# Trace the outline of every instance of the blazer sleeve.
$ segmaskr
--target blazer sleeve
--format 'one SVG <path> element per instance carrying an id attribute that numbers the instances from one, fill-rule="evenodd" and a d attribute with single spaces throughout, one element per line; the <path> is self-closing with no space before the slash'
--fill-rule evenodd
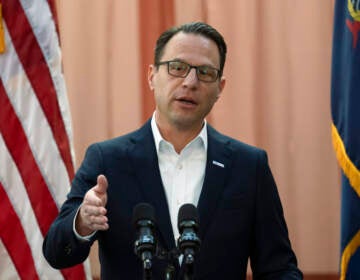
<path id="1" fill-rule="evenodd" d="M 254 235 L 254 244 L 250 258 L 254 279 L 303 279 L 302 273 L 297 267 L 297 259 L 292 249 L 288 235 L 288 231 L 278 191 L 268 163 L 267 156 L 265 151 L 261 151 L 258 158 L 257 171 L 256 197 Z"/>
<path id="2" fill-rule="evenodd" d="M 96 184 L 96 177 L 103 172 L 102 167 L 102 158 L 100 149 L 97 144 L 94 144 L 89 147 L 81 166 L 76 174 L 70 191 L 65 202 L 61 208 L 59 215 L 52 224 L 43 242 L 43 252 L 44 256 L 51 266 L 55 268 L 60 269 L 76 265 L 82 262 L 88 257 L 91 246 L 97 237 L 97 233 L 88 241 L 79 240 L 75 235 L 73 231 L 73 222 L 78 209 L 82 203 L 85 193 Z"/>

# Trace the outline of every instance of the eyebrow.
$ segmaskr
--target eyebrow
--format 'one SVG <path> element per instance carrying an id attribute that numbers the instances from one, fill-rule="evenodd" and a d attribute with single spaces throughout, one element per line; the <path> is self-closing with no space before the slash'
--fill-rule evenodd
<path id="1" fill-rule="evenodd" d="M 208 64 L 206 64 L 194 65 L 182 59 L 178 58 L 173 58 L 175 59 L 166 60 L 169 61 L 174 61 L 181 62 L 191 65 L 191 66 L 202 67 L 202 66 L 214 68 L 214 69 L 219 70 L 218 68 L 212 65 Z"/>

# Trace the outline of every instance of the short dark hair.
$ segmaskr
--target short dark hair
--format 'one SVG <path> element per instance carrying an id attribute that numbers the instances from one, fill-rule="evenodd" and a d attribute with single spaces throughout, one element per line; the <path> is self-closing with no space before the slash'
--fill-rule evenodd
<path id="1" fill-rule="evenodd" d="M 223 37 L 216 29 L 209 25 L 205 23 L 201 22 L 190 22 L 192 23 L 187 23 L 179 26 L 173 27 L 163 32 L 159 37 L 156 43 L 154 54 L 154 65 L 158 65 L 163 55 L 165 46 L 172 37 L 178 33 L 181 32 L 189 34 L 197 34 L 205 37 L 215 42 L 218 48 L 220 57 L 220 78 L 222 75 L 226 59 L 227 47 Z"/>

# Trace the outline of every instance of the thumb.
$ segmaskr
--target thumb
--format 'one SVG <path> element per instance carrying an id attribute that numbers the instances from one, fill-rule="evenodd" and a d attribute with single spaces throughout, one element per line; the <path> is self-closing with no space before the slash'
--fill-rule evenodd
<path id="1" fill-rule="evenodd" d="M 108 187 L 108 183 L 106 177 L 103 175 L 99 175 L 97 178 L 97 184 L 94 190 L 95 190 L 95 192 L 101 195 L 102 194 L 106 194 L 107 189 Z"/>

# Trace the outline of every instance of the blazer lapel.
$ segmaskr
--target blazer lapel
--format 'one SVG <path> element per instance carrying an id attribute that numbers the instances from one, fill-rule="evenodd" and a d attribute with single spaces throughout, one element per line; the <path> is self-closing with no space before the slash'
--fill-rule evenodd
<path id="1" fill-rule="evenodd" d="M 132 140 L 132 143 L 129 147 L 129 156 L 139 182 L 141 192 L 144 198 L 143 202 L 147 202 L 153 206 L 155 210 L 157 228 L 158 228 L 160 237 L 162 237 L 162 241 L 160 245 L 163 248 L 169 250 L 175 247 L 174 235 L 172 229 L 167 201 L 161 178 L 155 146 L 151 129 L 150 120 L 141 128 Z"/>
<path id="2" fill-rule="evenodd" d="M 204 182 L 199 200 L 198 207 L 200 222 L 200 238 L 204 240 L 204 236 L 207 231 L 224 189 L 225 184 L 225 180 L 229 171 L 231 163 L 231 152 L 228 141 L 211 127 L 208 124 L 208 146 L 207 159 Z"/>

